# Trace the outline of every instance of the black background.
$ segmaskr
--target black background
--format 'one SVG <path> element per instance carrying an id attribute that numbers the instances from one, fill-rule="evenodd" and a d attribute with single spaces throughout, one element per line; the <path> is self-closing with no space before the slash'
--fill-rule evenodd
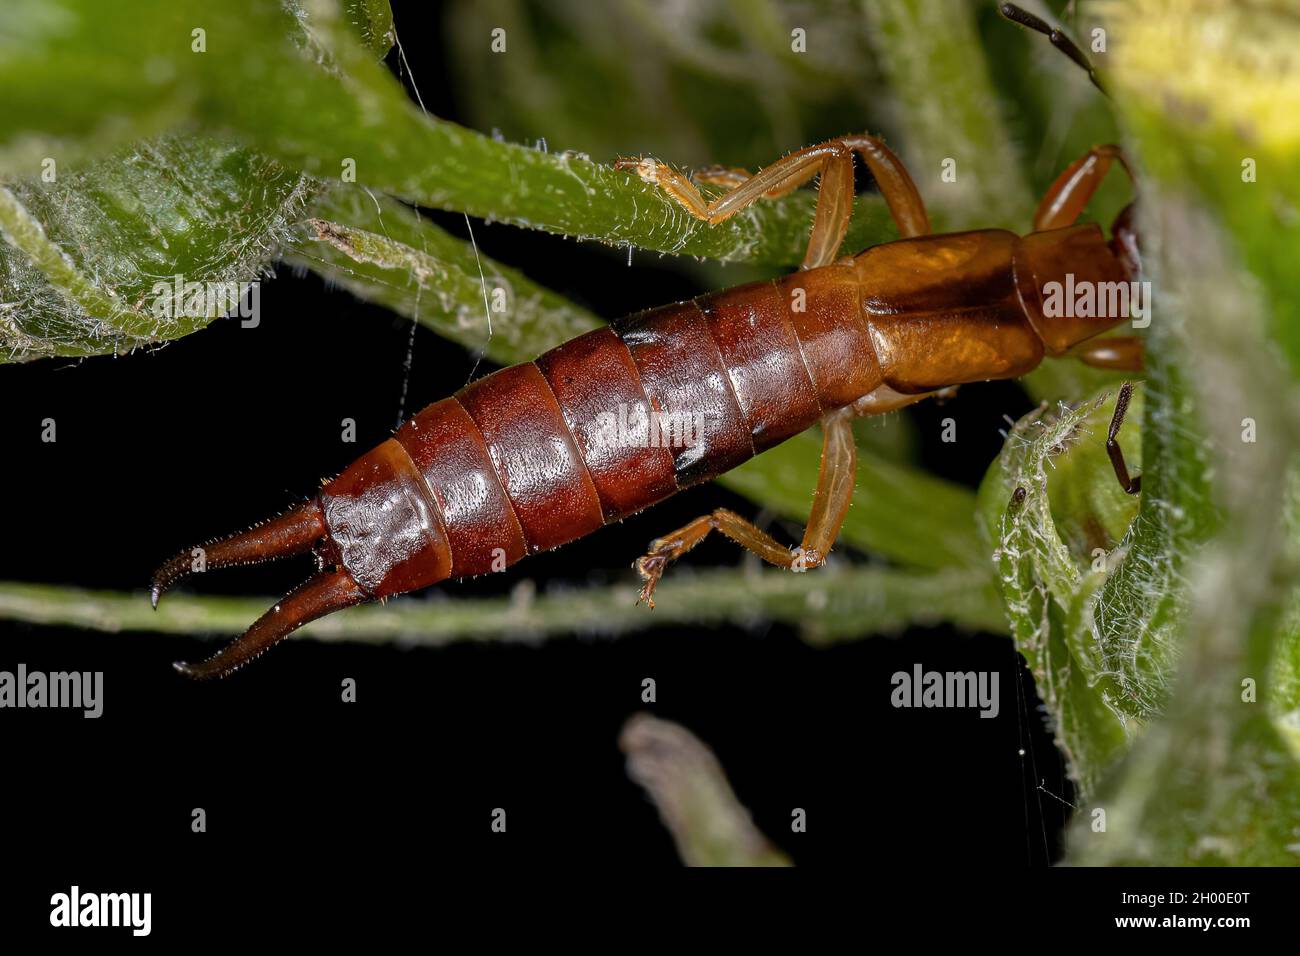
<path id="1" fill-rule="evenodd" d="M 1043 866 L 1058 857 L 1064 804 L 1072 795 L 1023 664 L 1007 639 L 930 629 L 814 651 L 785 627 L 653 630 L 617 641 L 563 636 L 538 645 L 464 644 L 434 652 L 288 642 L 227 682 L 193 686 L 171 673 L 171 660 L 205 656 L 212 643 L 143 634 L 104 634 L 1 622 L 0 669 L 104 671 L 104 716 L 25 710 L 2 715 L 6 787 L 15 853 L 50 862 L 54 888 L 160 884 L 309 859 L 367 861 L 381 880 L 387 855 L 437 869 L 487 863 L 644 869 L 676 865 L 676 852 L 652 805 L 626 775 L 616 739 L 624 720 L 641 709 L 682 722 L 713 748 L 760 828 L 802 867 L 973 866 L 995 870 Z M 387 436 L 396 423 L 411 334 L 407 321 L 284 269 L 262 288 L 260 327 L 250 330 L 229 319 L 167 347 L 114 358 L 45 361 L 0 371 L 5 516 L 0 578 L 134 591 L 144 603 L 150 570 L 178 549 L 276 512 Z M 481 223 L 474 232 L 483 250 L 610 318 L 704 291 L 647 256 L 628 268 L 625 253 Z M 754 505 L 708 485 L 585 540 L 483 580 L 440 586 L 447 595 L 501 593 L 530 578 L 541 588 L 632 579 L 630 563 L 651 538 L 721 504 L 753 516 Z M 916 408 L 924 462 L 932 471 L 973 486 L 998 450 L 1003 414 L 1022 415 L 1029 403 L 1014 384 L 969 387 L 942 410 Z M 899 711 L 889 705 L 890 675 L 918 663 L 937 670 L 998 670 L 1002 712 L 990 721 L 971 711 Z M 419 328 L 414 335 L 406 414 L 463 386 L 475 357 Z M 431 113 L 458 118 L 436 52 L 438 20 L 395 3 L 407 55 Z M 310 562 L 304 560 L 204 576 L 204 593 L 284 593 L 307 575 Z M 710 541 L 670 573 L 743 560 L 732 545 Z M 956 417 L 963 442 L 940 444 L 938 419 Z M 638 694 L 643 677 L 657 680 L 659 702 L 646 708 Z M 494 806 L 508 810 L 508 833 L 489 831 Z M 357 444 L 340 442 L 340 420 L 358 422 Z M 340 681 L 357 680 L 358 703 L 340 702 Z M 41 443 L 41 419 L 57 420 L 58 442 Z M 808 832 L 790 832 L 793 807 L 807 810 Z M 207 833 L 190 832 L 194 807 L 207 810 Z M 463 235 L 462 218 L 434 214 L 440 224 Z M 799 528 L 776 520 L 774 533 L 796 541 Z"/>

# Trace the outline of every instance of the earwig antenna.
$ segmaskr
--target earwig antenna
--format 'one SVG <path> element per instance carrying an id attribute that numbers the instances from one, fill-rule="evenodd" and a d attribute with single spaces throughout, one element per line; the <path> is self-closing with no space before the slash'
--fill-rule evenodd
<path id="1" fill-rule="evenodd" d="M 1086 72 L 1094 86 L 1105 95 L 1109 96 L 1108 92 L 1102 84 L 1090 60 L 1070 37 L 1062 31 L 1053 27 L 1041 18 L 1009 2 L 999 3 L 999 12 L 1006 19 L 1047 36 L 1054 47 L 1061 51 Z"/>

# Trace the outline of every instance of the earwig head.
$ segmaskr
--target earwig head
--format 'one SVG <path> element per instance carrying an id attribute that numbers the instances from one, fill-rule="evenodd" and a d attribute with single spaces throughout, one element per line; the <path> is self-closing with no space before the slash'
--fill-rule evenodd
<path id="1" fill-rule="evenodd" d="M 1130 228 L 1117 234 L 1117 239 L 1107 241 L 1098 223 L 1085 223 L 1062 229 L 1031 233 L 1020 240 L 1015 254 L 1014 274 L 1022 306 L 1050 355 L 1060 355 L 1076 345 L 1129 320 L 1134 311 L 1148 306 L 1142 284 L 1137 281 L 1136 260 L 1125 259 L 1115 247 L 1122 235 L 1126 243 L 1134 238 Z"/>

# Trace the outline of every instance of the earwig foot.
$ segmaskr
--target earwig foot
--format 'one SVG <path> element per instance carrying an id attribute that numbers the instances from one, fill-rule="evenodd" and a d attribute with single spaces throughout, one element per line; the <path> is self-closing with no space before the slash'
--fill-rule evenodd
<path id="1" fill-rule="evenodd" d="M 805 548 L 801 546 L 793 549 L 790 565 L 790 570 L 796 573 L 802 573 L 821 566 L 825 563 L 825 556 L 816 548 Z"/>
<path id="2" fill-rule="evenodd" d="M 640 592 L 637 604 L 646 603 L 649 609 L 653 610 L 655 606 L 653 595 L 656 587 L 667 565 L 669 558 L 664 555 L 652 553 L 638 558 L 635 564 L 635 568 L 645 582 Z"/>
<path id="3" fill-rule="evenodd" d="M 644 181 L 651 184 L 656 184 L 659 179 L 658 171 L 661 164 L 649 157 L 637 158 L 622 157 L 614 162 L 613 169 L 623 171 L 634 171 Z"/>

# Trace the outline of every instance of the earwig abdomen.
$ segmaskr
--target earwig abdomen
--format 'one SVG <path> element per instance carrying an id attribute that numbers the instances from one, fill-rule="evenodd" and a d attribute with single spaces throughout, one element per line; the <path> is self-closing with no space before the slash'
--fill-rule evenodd
<path id="1" fill-rule="evenodd" d="M 327 530 L 325 551 L 335 564 L 342 565 L 369 597 L 380 598 L 418 588 L 447 577 L 451 568 L 451 551 L 441 508 L 404 447 L 395 439 L 390 439 L 364 455 L 322 488 L 318 500 Z"/>
<path id="2" fill-rule="evenodd" d="M 815 387 L 818 400 L 824 410 L 829 411 L 847 406 L 882 385 L 882 373 L 862 306 L 862 290 L 855 261 L 847 259 L 812 271 L 798 272 L 777 280 L 774 284 L 789 307 L 789 317 L 799 342 L 800 353 Z"/>
<path id="3" fill-rule="evenodd" d="M 530 554 L 557 547 L 729 470 L 884 385 L 906 394 L 978 379 L 1019 375 L 1039 361 L 1043 347 L 1019 304 L 1012 266 L 1015 235 L 990 231 L 904 240 L 879 246 L 854 259 L 645 311 L 564 343 L 533 361 L 497 371 L 423 410 L 327 485 L 287 523 L 310 534 L 309 520 L 324 524 L 321 560 L 336 566 L 370 599 L 421 589 L 438 581 L 500 571 Z M 955 270 L 968 278 L 958 289 L 944 279 Z M 183 571 L 160 578 L 163 588 Z"/>
<path id="4" fill-rule="evenodd" d="M 616 521 L 676 492 L 675 459 L 669 447 L 661 442 L 650 442 L 648 432 L 639 430 L 641 423 L 648 423 L 653 409 L 630 351 L 612 328 L 602 328 L 578 337 L 545 353 L 535 361 L 554 393 L 599 496 L 605 521 Z M 618 433 L 623 426 L 627 441 Z"/>
<path id="5" fill-rule="evenodd" d="M 426 482 L 440 508 L 451 550 L 451 575 L 462 577 L 486 573 L 494 567 L 515 562 L 527 554 L 527 545 L 515 511 L 500 480 L 484 438 L 467 411 L 454 396 L 430 405 L 403 425 L 394 436 L 407 451 Z"/>
<path id="6" fill-rule="evenodd" d="M 667 430 L 667 443 L 674 460 L 676 487 L 683 488 L 706 480 L 712 475 L 736 467 L 754 455 L 752 436 L 720 353 L 698 301 L 694 300 L 643 312 L 620 320 L 613 326 L 632 357 L 649 404 L 658 422 L 658 440 L 663 441 Z"/>
<path id="7" fill-rule="evenodd" d="M 643 312 L 569 341 L 533 361 L 498 371 L 423 410 L 323 489 L 320 498 L 328 529 L 324 553 L 339 562 L 373 598 L 504 568 L 531 553 L 560 546 L 729 469 L 814 424 L 825 412 L 847 404 L 879 384 L 865 322 L 844 319 L 844 308 L 859 313 L 854 272 L 847 266 L 734 289 Z"/>
<path id="8" fill-rule="evenodd" d="M 716 344 L 733 393 L 747 429 L 753 455 L 761 452 L 812 426 L 823 414 L 813 381 L 801 355 L 798 336 L 790 319 L 792 300 L 773 282 L 715 294 L 698 301 L 710 335 Z"/>
<path id="9" fill-rule="evenodd" d="M 600 501 L 593 482 L 549 384 L 534 361 L 501 370 L 461 390 L 456 397 L 473 420 L 487 446 L 503 488 L 522 529 L 527 553 L 549 550 L 596 530 L 603 522 Z"/>

